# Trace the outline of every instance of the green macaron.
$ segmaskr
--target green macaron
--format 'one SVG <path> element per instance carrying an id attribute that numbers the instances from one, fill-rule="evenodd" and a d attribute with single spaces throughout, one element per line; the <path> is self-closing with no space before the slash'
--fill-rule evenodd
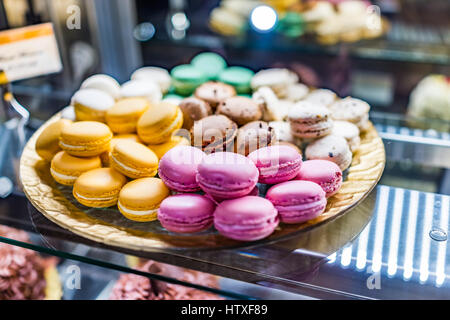
<path id="1" fill-rule="evenodd" d="M 242 67 L 234 66 L 226 69 L 221 72 L 219 76 L 218 80 L 227 84 L 234 86 L 238 94 L 243 94 L 251 92 L 250 82 L 254 74 L 252 70 Z"/>
<path id="2" fill-rule="evenodd" d="M 208 80 L 207 75 L 200 69 L 192 65 L 178 65 L 171 70 L 171 76 L 173 81 L 173 85 L 176 93 L 183 96 L 187 96 L 193 93 L 197 86 Z"/>
<path id="3" fill-rule="evenodd" d="M 211 52 L 204 52 L 197 55 L 191 60 L 191 64 L 201 70 L 207 75 L 209 80 L 216 80 L 219 75 L 227 66 L 226 61 L 219 55 L 215 53 Z"/>

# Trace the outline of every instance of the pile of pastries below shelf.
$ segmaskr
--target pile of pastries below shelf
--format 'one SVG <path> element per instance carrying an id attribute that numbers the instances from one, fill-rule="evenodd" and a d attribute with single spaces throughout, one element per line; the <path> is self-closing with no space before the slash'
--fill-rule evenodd
<path id="1" fill-rule="evenodd" d="M 389 25 L 386 19 L 382 17 L 377 6 L 372 6 L 369 1 L 359 0 L 336 0 L 332 1 L 320 0 L 305 1 L 297 0 L 278 1 L 262 0 L 222 0 L 219 6 L 212 10 L 209 20 L 209 25 L 212 30 L 226 36 L 242 35 L 248 27 L 250 14 L 255 7 L 265 4 L 271 6 L 277 11 L 279 16 L 275 30 L 288 37 L 300 37 L 306 35 L 313 36 L 320 44 L 334 44 L 340 42 L 354 42 L 364 39 L 371 39 L 379 37 L 387 32 Z"/>
<path id="2" fill-rule="evenodd" d="M 35 143 L 36 152 L 44 159 L 51 162 L 50 173 L 56 182 L 71 187 L 74 198 L 84 206 L 97 208 L 117 206 L 122 215 L 133 221 L 146 222 L 157 220 L 170 232 L 189 233 L 204 231 L 213 225 L 225 237 L 242 241 L 258 240 L 269 236 L 280 223 L 301 223 L 315 218 L 326 210 L 327 199 L 337 193 L 342 183 L 342 172 L 350 166 L 353 153 L 359 149 L 360 133 L 371 127 L 368 119 L 369 105 L 361 100 L 349 97 L 340 100 L 332 90 L 309 88 L 300 82 L 296 74 L 289 70 L 276 68 L 261 70 L 257 73 L 242 67 L 228 67 L 219 55 L 208 52 L 197 55 L 189 65 L 176 66 L 170 73 L 158 67 L 144 67 L 134 72 L 130 80 L 120 85 L 112 77 L 102 74 L 89 77 L 72 97 L 71 106 L 62 111 L 62 118 L 50 124 L 40 134 Z M 302 148 L 308 161 L 303 161 Z"/>

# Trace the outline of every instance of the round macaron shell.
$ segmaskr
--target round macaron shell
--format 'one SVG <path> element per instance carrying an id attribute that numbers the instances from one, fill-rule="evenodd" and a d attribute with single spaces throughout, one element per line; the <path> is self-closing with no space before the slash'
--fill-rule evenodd
<path id="1" fill-rule="evenodd" d="M 187 138 L 180 136 L 172 136 L 169 141 L 166 142 L 161 144 L 152 144 L 147 146 L 157 155 L 157 156 L 160 160 L 169 150 L 178 146 L 190 146 L 190 142 Z"/>
<path id="2" fill-rule="evenodd" d="M 290 180 L 297 176 L 302 164 L 302 156 L 292 147 L 284 145 L 275 145 L 258 149 L 249 154 L 248 158 L 254 162 L 259 171 L 259 183 L 274 184 Z"/>
<path id="3" fill-rule="evenodd" d="M 140 178 L 127 183 L 122 189 L 119 194 L 118 207 L 121 213 L 127 218 L 134 221 L 143 222 L 153 221 L 157 219 L 157 211 L 162 201 L 170 195 L 170 192 L 161 179 L 157 178 Z"/>
<path id="4" fill-rule="evenodd" d="M 77 201 L 86 206 L 91 207 L 109 207 L 114 205 L 117 203 L 118 197 L 120 191 L 127 181 L 126 177 L 117 171 L 111 168 L 101 168 L 97 169 L 91 170 L 80 175 L 75 182 L 73 190 L 73 194 Z"/>
<path id="5" fill-rule="evenodd" d="M 215 53 L 211 52 L 204 52 L 197 55 L 191 60 L 191 64 L 196 67 L 200 69 L 207 75 L 210 80 L 213 80 L 217 78 L 221 71 L 225 69 L 227 65 L 226 61 L 219 55 Z"/>
<path id="6" fill-rule="evenodd" d="M 191 192 L 201 190 L 196 180 L 197 169 L 198 165 L 206 155 L 200 149 L 190 146 L 179 146 L 170 150 L 161 158 L 158 171 L 161 178 L 170 189 L 181 192 Z"/>
<path id="7" fill-rule="evenodd" d="M 107 93 L 101 90 L 90 88 L 86 88 L 78 91 L 73 95 L 71 103 L 74 107 L 77 121 L 96 121 L 105 122 L 105 117 L 107 110 L 113 106 L 115 102 L 114 98 Z"/>
<path id="8" fill-rule="evenodd" d="M 285 182 L 273 186 L 266 192 L 266 199 L 272 202 L 275 207 L 278 211 L 281 221 L 288 224 L 301 223 L 317 217 L 325 210 L 327 202 L 325 193 L 319 185 L 310 181 L 293 180 Z"/>
<path id="9" fill-rule="evenodd" d="M 64 127 L 61 131 L 59 146 L 65 151 L 74 156 L 85 157 L 89 157 L 99 155 L 103 152 L 110 150 L 110 142 L 113 136 L 113 135 L 109 127 L 103 123 L 95 121 L 78 121 Z"/>
<path id="10" fill-rule="evenodd" d="M 81 158 L 79 157 L 74 157 L 65 152 L 66 151 L 61 151 L 55 155 L 51 162 L 50 172 L 54 179 L 59 183 L 66 185 L 73 185 L 78 177 L 83 173 L 90 170 L 94 169 L 101 168 L 102 164 L 99 156 Z"/>
<path id="11" fill-rule="evenodd" d="M 149 108 L 149 103 L 146 99 L 142 98 L 126 98 L 120 100 L 116 102 L 114 106 L 107 111 L 106 116 L 106 121 L 108 125 L 114 133 L 132 133 L 136 132 L 136 126 L 137 122 L 142 114 Z"/>
<path id="12" fill-rule="evenodd" d="M 40 157 L 47 161 L 51 161 L 55 154 L 62 150 L 59 144 L 59 139 L 62 129 L 72 123 L 72 121 L 65 119 L 61 119 L 53 123 L 52 123 L 42 131 L 36 141 L 35 148 L 36 151 Z"/>
<path id="13" fill-rule="evenodd" d="M 151 104 L 149 108 L 139 119 L 137 125 L 137 130 L 139 138 L 144 142 L 148 144 L 159 144 L 169 141 L 173 133 L 182 127 L 183 119 L 182 113 L 178 106 L 168 102 L 161 102 L 156 104 Z"/>
<path id="14" fill-rule="evenodd" d="M 153 177 L 157 173 L 158 159 L 155 153 L 143 144 L 132 141 L 125 141 L 123 140 L 116 143 L 111 153 L 111 166 L 123 174 L 131 178 Z"/>
<path id="15" fill-rule="evenodd" d="M 229 152 L 218 152 L 206 156 L 198 166 L 198 171 L 196 179 L 202 190 L 210 194 L 214 197 L 226 199 L 240 197 L 249 194 L 256 185 L 258 178 L 258 170 L 251 160 L 242 155 Z"/>
<path id="16" fill-rule="evenodd" d="M 180 233 L 191 233 L 205 230 L 212 226 L 213 222 L 213 215 L 215 208 L 214 202 L 206 197 L 198 194 L 187 194 L 180 194 L 168 197 L 162 202 L 158 212 L 158 218 L 164 228 L 170 231 Z"/>
<path id="17" fill-rule="evenodd" d="M 229 200 L 225 200 L 218 205 L 214 213 L 214 224 L 216 229 L 224 236 L 235 240 L 246 241 L 255 241 L 269 236 L 275 229 L 278 225 L 279 221 L 276 210 L 271 202 L 261 197 L 253 196 L 246 196 L 240 198 Z"/>
<path id="18" fill-rule="evenodd" d="M 338 192 L 342 184 L 342 172 L 340 168 L 334 163 L 330 161 L 324 160 L 308 160 L 303 163 L 297 176 L 296 175 L 296 179 L 301 180 L 311 181 L 318 184 L 323 189 L 326 194 L 326 197 L 330 197 Z"/>

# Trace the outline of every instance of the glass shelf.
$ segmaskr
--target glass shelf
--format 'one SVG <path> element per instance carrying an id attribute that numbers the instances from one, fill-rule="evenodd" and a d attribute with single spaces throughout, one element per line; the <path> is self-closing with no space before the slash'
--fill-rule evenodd
<path id="1" fill-rule="evenodd" d="M 0 241 L 87 264 L 117 271 L 140 273 L 126 264 L 126 259 L 117 259 L 116 254 L 125 254 L 179 266 L 220 276 L 229 281 L 240 281 L 218 291 L 223 296 L 231 298 L 251 298 L 268 297 L 263 294 L 255 295 L 255 289 L 248 289 L 248 284 L 270 288 L 270 292 L 286 292 L 312 298 L 385 299 L 407 299 L 450 298 L 450 265 L 446 259 L 450 252 L 447 242 L 434 240 L 431 235 L 436 232 L 449 233 L 450 193 L 448 182 L 449 157 L 442 156 L 442 152 L 450 152 L 450 139 L 449 134 L 410 128 L 407 120 L 399 118 L 397 123 L 383 121 L 384 117 L 373 115 L 372 119 L 385 143 L 387 163 L 381 182 L 359 205 L 341 217 L 295 237 L 271 244 L 216 251 L 167 251 L 141 252 L 108 246 L 79 237 L 44 218 L 19 191 L 4 199 L 0 199 L 0 223 L 34 233 L 39 240 L 32 245 L 0 237 Z M 379 279 L 383 290 L 370 289 L 377 282 L 366 284 L 372 279 Z M 151 278 L 155 275 L 144 273 Z"/>

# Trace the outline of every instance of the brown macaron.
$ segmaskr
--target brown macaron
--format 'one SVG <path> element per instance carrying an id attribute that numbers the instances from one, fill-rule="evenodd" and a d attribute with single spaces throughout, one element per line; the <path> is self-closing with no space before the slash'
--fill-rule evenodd
<path id="1" fill-rule="evenodd" d="M 242 127 L 238 130 L 237 143 L 237 153 L 247 156 L 251 152 L 263 147 L 269 146 L 276 143 L 276 137 L 275 130 L 269 126 L 267 122 L 261 121 L 253 121 L 248 123 Z"/>
<path id="2" fill-rule="evenodd" d="M 224 115 L 212 115 L 195 122 L 191 130 L 192 141 L 194 146 L 200 148 L 207 153 L 223 151 L 227 151 L 234 152 L 234 141 L 237 135 L 237 124 Z"/>
<path id="3" fill-rule="evenodd" d="M 216 108 L 219 104 L 219 103 L 228 98 L 236 95 L 236 91 L 233 86 L 223 83 L 219 82 L 209 81 L 199 86 L 195 91 L 194 95 L 198 98 L 203 100 L 210 104 L 211 108 Z"/>
<path id="4" fill-rule="evenodd" d="M 217 108 L 216 113 L 224 115 L 228 117 L 235 122 L 240 126 L 242 126 L 252 121 L 260 120 L 262 117 L 262 111 L 260 107 L 256 102 L 249 98 L 240 96 L 236 96 L 227 99 L 221 102 Z"/>
<path id="5" fill-rule="evenodd" d="M 183 128 L 189 130 L 193 126 L 194 122 L 208 116 L 212 114 L 212 110 L 209 104 L 203 100 L 199 99 L 195 97 L 189 97 L 184 99 L 180 102 L 179 106 L 182 111 L 183 115 Z"/>

